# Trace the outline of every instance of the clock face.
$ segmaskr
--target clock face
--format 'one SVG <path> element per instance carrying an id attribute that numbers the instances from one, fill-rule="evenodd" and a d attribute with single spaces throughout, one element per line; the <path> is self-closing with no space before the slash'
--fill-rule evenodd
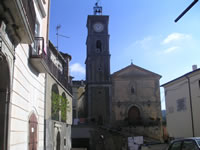
<path id="1" fill-rule="evenodd" d="M 103 24 L 101 23 L 95 23 L 93 26 L 94 30 L 97 32 L 102 32 L 104 28 Z"/>

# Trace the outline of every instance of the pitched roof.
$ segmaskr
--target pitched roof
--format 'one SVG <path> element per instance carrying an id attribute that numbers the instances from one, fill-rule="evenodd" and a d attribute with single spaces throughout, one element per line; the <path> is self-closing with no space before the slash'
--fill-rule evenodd
<path id="1" fill-rule="evenodd" d="M 130 63 L 132 64 L 128 66 L 124 68 L 123 68 L 120 70 L 115 72 L 111 75 L 112 77 L 117 76 L 122 73 L 126 71 L 127 70 L 131 69 L 135 69 L 139 70 L 143 72 L 146 72 L 148 74 L 152 74 L 150 75 L 156 76 L 160 78 L 161 78 L 161 75 L 155 73 L 140 67 L 135 65 L 132 63 Z"/>
<path id="2" fill-rule="evenodd" d="M 174 82 L 180 79 L 188 76 L 196 72 L 200 71 L 200 67 L 199 69 L 197 69 L 193 71 L 187 73 L 181 76 L 170 81 L 166 83 L 161 85 L 161 86 L 165 86 Z"/>

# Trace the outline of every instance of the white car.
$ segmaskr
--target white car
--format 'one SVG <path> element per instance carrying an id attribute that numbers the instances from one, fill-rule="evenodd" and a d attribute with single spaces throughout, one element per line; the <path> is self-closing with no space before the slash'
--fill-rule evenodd
<path id="1" fill-rule="evenodd" d="M 167 150 L 200 150 L 200 137 L 192 137 L 190 138 L 186 138 L 173 140 L 170 144 Z"/>

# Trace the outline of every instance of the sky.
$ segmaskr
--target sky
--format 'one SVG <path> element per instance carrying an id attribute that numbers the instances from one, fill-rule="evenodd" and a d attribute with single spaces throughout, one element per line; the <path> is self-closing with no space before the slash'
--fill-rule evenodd
<path id="1" fill-rule="evenodd" d="M 192 65 L 200 66 L 199 52 L 200 48 L 200 2 L 196 3 L 196 5 L 176 23 L 174 21 L 178 16 L 193 0 L 145 0 L 100 0 L 99 3 L 103 8 L 103 15 L 109 15 L 110 52 L 111 56 L 111 73 L 115 72 L 131 64 L 131 60 L 136 65 L 143 68 L 161 75 L 160 85 L 172 80 L 188 72 L 192 71 Z M 93 7 L 97 0 L 51 0 L 50 17 L 50 26 L 49 37 L 55 46 L 57 46 L 56 31 L 56 26 L 60 24 L 59 34 L 69 37 L 70 38 L 60 37 L 58 39 L 58 46 L 60 51 L 70 54 L 72 57 L 70 64 L 70 73 L 74 78 L 74 80 L 85 80 L 86 39 L 87 35 L 86 21 L 88 15 L 93 15 Z M 161 95 L 162 109 L 165 109 L 164 96 L 164 91 L 161 86 Z"/>

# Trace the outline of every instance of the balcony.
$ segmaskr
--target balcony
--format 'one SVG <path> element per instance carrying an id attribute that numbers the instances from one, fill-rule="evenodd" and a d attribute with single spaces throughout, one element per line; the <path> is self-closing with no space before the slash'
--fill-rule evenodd
<path id="1" fill-rule="evenodd" d="M 69 65 L 67 59 L 71 60 L 71 56 L 70 56 L 67 54 L 62 53 L 57 50 L 50 41 L 49 43 L 48 54 L 47 53 L 48 57 L 48 65 L 50 73 L 67 89 L 68 89 L 69 92 L 72 93 L 72 88 L 69 82 L 69 73 L 68 75 Z M 61 64 L 60 68 L 62 68 L 62 70 L 58 69 L 58 65 L 57 67 L 51 58 L 53 56 L 51 55 L 56 56 L 56 58 Z"/>
<path id="2" fill-rule="evenodd" d="M 6 22 L 6 27 L 8 32 L 8 36 L 10 37 L 14 44 L 15 45 L 16 45 L 21 42 L 22 43 L 31 44 L 34 40 L 35 25 L 36 19 L 36 15 L 33 0 L 5 0 L 0 2 L 0 14 L 2 19 L 3 17 L 3 21 Z"/>
<path id="3" fill-rule="evenodd" d="M 51 43 L 48 45 L 50 45 L 46 52 L 45 51 L 44 42 L 44 38 L 42 37 L 35 37 L 34 45 L 32 46 L 30 46 L 30 58 L 29 60 L 32 66 L 40 73 L 48 73 L 52 75 L 71 93 L 72 91 L 71 85 L 69 84 L 68 75 L 67 73 L 66 75 L 67 69 L 69 69 L 68 63 L 66 63 L 64 59 L 60 53 L 53 47 Z M 52 60 L 51 57 L 52 53 L 53 54 L 62 62 L 62 65 L 63 71 L 62 71 L 59 69 L 58 68 Z"/>
<path id="4" fill-rule="evenodd" d="M 46 53 L 45 54 L 44 45 L 44 38 L 42 37 L 35 37 L 34 44 L 33 46 L 30 46 L 30 62 L 32 65 L 38 72 L 43 73 L 47 73 L 49 69 L 47 65 L 48 64 L 48 60 L 47 56 L 48 57 Z"/>

